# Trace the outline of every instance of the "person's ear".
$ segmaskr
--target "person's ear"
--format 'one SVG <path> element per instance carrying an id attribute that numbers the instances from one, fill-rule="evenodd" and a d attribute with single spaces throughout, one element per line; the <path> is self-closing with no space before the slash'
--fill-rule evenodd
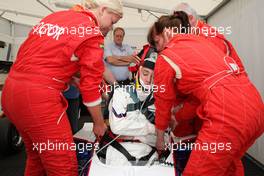
<path id="1" fill-rule="evenodd" d="M 172 37 L 173 34 L 171 29 L 167 29 L 165 28 L 162 35 L 165 43 L 169 42 L 169 41 Z"/>
<path id="2" fill-rule="evenodd" d="M 99 9 L 99 15 L 100 17 L 103 16 L 103 15 L 105 12 L 107 8 L 103 6 L 100 6 Z"/>
<path id="3" fill-rule="evenodd" d="M 193 19 L 194 21 L 194 16 L 192 15 L 188 15 L 189 21 L 189 23 L 193 24 L 192 23 Z"/>
<path id="4" fill-rule="evenodd" d="M 142 72 L 142 66 L 139 67 L 139 72 Z"/>
<path id="5" fill-rule="evenodd" d="M 188 15 L 189 19 L 192 20 L 193 19 L 193 15 Z"/>
<path id="6" fill-rule="evenodd" d="M 171 28 L 165 28 L 163 31 L 163 36 L 167 36 L 168 37 L 170 35 L 172 35 L 172 31 Z"/>
<path id="7" fill-rule="evenodd" d="M 143 67 L 142 64 L 139 68 L 138 73 L 137 71 L 137 76 L 141 77 L 142 71 L 143 71 Z"/>

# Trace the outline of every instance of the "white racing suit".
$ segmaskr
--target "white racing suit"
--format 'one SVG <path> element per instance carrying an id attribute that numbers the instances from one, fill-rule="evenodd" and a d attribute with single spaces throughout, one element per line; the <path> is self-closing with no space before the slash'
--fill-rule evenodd
<path id="1" fill-rule="evenodd" d="M 155 146 L 156 139 L 155 130 L 155 126 L 146 118 L 147 114 L 143 112 L 143 108 L 145 103 L 153 99 L 153 95 L 147 95 L 142 97 L 142 92 L 137 91 L 132 88 L 119 88 L 114 89 L 114 93 L 109 105 L 109 119 L 110 127 L 112 132 L 117 135 L 121 135 L 120 138 L 126 138 L 141 141 L 139 142 L 122 142 L 120 143 L 130 154 L 138 159 L 145 156 L 150 153 L 153 148 L 151 146 Z M 125 165 L 127 166 L 131 165 L 127 158 L 120 152 L 111 146 L 109 146 L 106 153 L 106 164 L 109 165 L 121 166 Z M 156 151 L 150 158 L 146 164 L 149 165 L 153 160 L 158 158 Z M 144 109 L 154 114 L 155 108 L 153 104 Z"/>

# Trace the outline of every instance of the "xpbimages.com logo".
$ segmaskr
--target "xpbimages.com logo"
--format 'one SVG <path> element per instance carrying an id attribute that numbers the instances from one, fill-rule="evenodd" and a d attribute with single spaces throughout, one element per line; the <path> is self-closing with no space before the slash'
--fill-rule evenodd
<path id="1" fill-rule="evenodd" d="M 37 143 L 33 143 L 33 147 L 32 150 L 35 151 L 39 152 L 40 154 L 46 151 L 78 151 L 79 153 L 83 153 L 86 151 L 93 151 L 91 150 L 98 151 L 99 149 L 99 143 L 65 143 L 56 141 L 52 141 L 48 140 L 49 141 Z M 165 151 L 168 149 L 173 152 L 174 151 L 203 151 L 207 151 L 213 154 L 218 152 L 225 151 L 231 151 L 232 149 L 232 144 L 230 143 L 218 142 L 219 143 L 214 142 L 206 143 L 208 142 L 198 143 L 188 143 L 181 141 L 180 142 L 174 143 L 166 143 L 165 146 Z"/>
<path id="2" fill-rule="evenodd" d="M 232 33 L 231 26 L 227 27 L 221 27 L 223 26 L 217 27 L 212 27 L 214 26 L 208 27 L 207 26 L 201 27 L 190 27 L 192 26 L 187 27 L 180 25 L 180 27 L 173 27 L 165 28 L 165 32 L 172 36 L 172 37 L 178 34 L 190 34 L 201 35 L 209 37 L 216 37 L 218 34 L 223 35 L 231 35 Z"/>
<path id="3" fill-rule="evenodd" d="M 123 85 L 116 84 L 112 85 L 99 85 L 99 92 L 104 92 L 109 93 L 113 92 L 114 89 L 120 88 L 129 91 L 127 92 L 133 91 L 137 90 L 135 89 L 144 90 L 144 92 L 149 93 L 153 93 L 151 92 L 156 93 L 154 92 L 164 93 L 166 90 L 166 86 L 164 85 L 159 85 L 161 86 L 155 85 L 145 85 L 144 87 L 141 85 L 135 86 L 137 85 Z"/>
<path id="4" fill-rule="evenodd" d="M 99 28 L 100 27 L 94 27 L 76 26 L 66 27 L 60 26 L 56 24 L 52 24 L 42 22 L 37 25 L 33 27 L 33 31 L 32 34 L 34 35 L 38 35 L 41 37 L 47 35 L 45 36 L 51 37 L 56 40 L 59 40 L 60 36 L 65 35 L 74 35 L 80 37 L 84 37 L 88 35 L 97 35 L 102 34 Z"/>
<path id="5" fill-rule="evenodd" d="M 181 142 L 175 143 L 169 143 L 165 144 L 165 148 L 170 150 L 171 151 L 187 151 L 185 150 L 194 151 L 207 151 L 213 154 L 218 152 L 225 151 L 229 151 L 232 149 L 232 145 L 231 143 L 217 142 L 219 143 L 214 142 L 206 143 L 208 142 L 198 143 L 188 143 L 180 141 Z"/>
<path id="6" fill-rule="evenodd" d="M 59 142 L 55 140 L 56 141 L 47 140 L 46 142 L 34 143 L 33 142 L 33 146 L 32 150 L 35 151 L 39 152 L 40 154 L 46 151 L 78 151 L 79 153 L 83 153 L 86 151 L 99 150 L 99 143 L 69 143 Z"/>

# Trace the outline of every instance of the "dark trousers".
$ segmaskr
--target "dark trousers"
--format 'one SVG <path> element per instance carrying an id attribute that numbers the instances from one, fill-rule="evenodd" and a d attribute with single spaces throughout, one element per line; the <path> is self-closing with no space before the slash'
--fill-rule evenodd
<path id="1" fill-rule="evenodd" d="M 75 98 L 77 99 L 67 99 L 68 103 L 67 115 L 71 126 L 72 132 L 74 134 L 79 131 L 78 120 L 79 116 L 80 106 L 79 98 Z"/>

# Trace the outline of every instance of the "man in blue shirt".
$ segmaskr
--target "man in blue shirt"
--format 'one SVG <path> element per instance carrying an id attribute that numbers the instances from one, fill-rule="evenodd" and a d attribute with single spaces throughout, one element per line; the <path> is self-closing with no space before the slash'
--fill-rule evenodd
<path id="1" fill-rule="evenodd" d="M 106 63 L 107 68 L 111 71 L 119 84 L 128 84 L 130 83 L 128 66 L 133 63 L 139 63 L 140 59 L 135 56 L 133 56 L 133 50 L 130 45 L 124 44 L 123 45 L 123 41 L 125 34 L 125 32 L 123 28 L 118 27 L 116 28 L 115 28 L 113 33 L 114 37 L 114 42 L 109 44 L 105 46 L 104 54 L 104 58 Z"/>

